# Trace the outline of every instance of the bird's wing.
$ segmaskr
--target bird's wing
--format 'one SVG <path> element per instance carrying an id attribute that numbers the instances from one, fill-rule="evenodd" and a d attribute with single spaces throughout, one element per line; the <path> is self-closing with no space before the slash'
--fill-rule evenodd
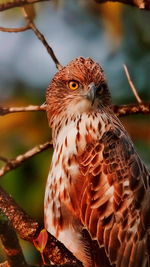
<path id="1" fill-rule="evenodd" d="M 85 150 L 78 160 L 80 168 L 81 179 L 85 182 L 79 187 L 82 187 L 80 197 L 78 198 L 80 202 L 80 219 L 90 234 L 93 240 L 97 240 L 99 247 L 103 247 L 111 263 L 118 267 L 144 267 L 149 266 L 148 259 L 148 245 L 150 246 L 148 231 L 150 224 L 150 204 L 149 173 L 135 151 L 132 143 L 126 132 L 117 129 L 113 129 L 104 133 L 102 137 L 99 141 L 94 141 L 87 145 Z"/>

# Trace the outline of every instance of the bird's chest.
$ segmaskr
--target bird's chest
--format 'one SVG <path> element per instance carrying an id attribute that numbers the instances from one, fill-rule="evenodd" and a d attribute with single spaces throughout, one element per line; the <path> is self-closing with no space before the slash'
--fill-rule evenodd
<path id="1" fill-rule="evenodd" d="M 64 206 L 71 210 L 75 204 L 74 199 L 79 197 L 78 195 L 80 188 L 80 186 L 75 186 L 80 183 L 82 186 L 82 181 L 79 181 L 80 173 L 80 168 L 78 160 L 79 156 L 85 151 L 87 144 L 99 139 L 105 127 L 104 123 L 102 119 L 95 116 L 83 115 L 67 123 L 60 129 L 56 139 L 55 140 L 55 146 L 50 170 L 47 182 L 45 196 L 45 213 L 47 218 L 53 218 L 51 225 L 49 220 L 49 224 L 52 231 L 52 224 L 54 228 L 54 226 L 62 223 L 59 221 L 64 214 Z M 78 187 L 78 191 L 75 189 Z M 77 195 L 72 195 L 75 193 Z"/>
<path id="2" fill-rule="evenodd" d="M 91 143 L 99 139 L 105 127 L 103 120 L 99 118 L 92 116 L 83 115 L 75 119 L 62 127 L 56 139 L 55 147 L 52 162 L 50 174 L 50 179 L 49 177 L 51 183 L 58 181 L 60 182 L 59 190 L 61 193 L 61 184 L 68 185 L 70 177 L 75 178 L 79 170 L 78 157 L 83 154 L 86 149 L 87 144 Z"/>

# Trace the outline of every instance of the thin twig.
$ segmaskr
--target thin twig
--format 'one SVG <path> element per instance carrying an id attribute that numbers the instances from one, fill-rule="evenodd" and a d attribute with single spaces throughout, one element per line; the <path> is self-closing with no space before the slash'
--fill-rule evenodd
<path id="1" fill-rule="evenodd" d="M 10 171 L 18 167 L 25 161 L 36 155 L 49 148 L 53 146 L 52 145 L 51 142 L 47 142 L 43 144 L 41 144 L 29 150 L 23 154 L 21 154 L 14 159 L 8 160 L 6 164 L 0 169 L 0 177 L 4 175 Z"/>
<path id="2" fill-rule="evenodd" d="M 60 70 L 63 68 L 59 61 L 58 60 L 55 54 L 54 53 L 53 49 L 50 47 L 43 34 L 39 31 L 34 23 L 29 17 L 25 9 L 26 8 L 23 8 L 24 14 L 24 16 L 27 22 L 27 25 L 25 27 L 15 28 L 8 28 L 0 27 L 0 31 L 9 32 L 15 32 L 15 33 L 28 30 L 30 29 L 34 32 L 37 37 L 43 44 L 47 50 L 48 53 L 51 57 L 55 64 L 57 69 Z"/>
<path id="3" fill-rule="evenodd" d="M 19 112 L 34 111 L 45 111 L 46 107 L 45 103 L 44 105 L 39 106 L 35 105 L 31 105 L 24 107 L 9 107 L 11 108 L 1 107 L 0 105 L 0 116 L 6 115 L 7 114 Z"/>
<path id="4" fill-rule="evenodd" d="M 137 101 L 137 102 L 141 104 L 142 102 L 141 98 L 140 98 L 136 89 L 130 75 L 128 69 L 126 65 L 124 64 L 123 66 L 128 80 L 129 84 L 134 95 Z"/>
<path id="5" fill-rule="evenodd" d="M 30 26 L 28 25 L 25 26 L 17 28 L 12 28 L 0 27 L 0 31 L 12 33 L 16 33 L 21 32 L 28 30 L 30 30 Z"/>
<path id="6" fill-rule="evenodd" d="M 28 24 L 33 31 L 37 37 L 43 44 L 47 50 L 48 53 L 51 57 L 55 64 L 57 69 L 60 70 L 63 68 L 59 61 L 58 60 L 55 54 L 54 53 L 53 49 L 50 47 L 43 34 L 39 31 L 34 23 L 29 17 L 25 9 L 26 8 L 23 8 L 24 16 Z"/>
<path id="7" fill-rule="evenodd" d="M 2 11 L 13 8 L 18 7 L 19 7 L 29 4 L 34 4 L 40 2 L 49 1 L 51 0 L 14 0 L 16 1 L 11 1 L 4 3 L 0 4 L 0 11 Z"/>
<path id="8" fill-rule="evenodd" d="M 5 253 L 7 257 L 8 265 L 12 266 L 10 267 L 15 267 L 17 266 L 22 267 L 26 267 L 28 266 L 23 255 L 22 250 L 19 243 L 16 233 L 9 222 L 5 220 L 0 220 L 0 236 L 4 249 Z"/>
<path id="9" fill-rule="evenodd" d="M 0 210 L 7 216 L 16 232 L 19 234 L 20 238 L 21 238 L 30 242 L 33 243 L 34 239 L 36 239 L 41 231 L 42 227 L 37 221 L 33 219 L 21 208 L 18 205 L 14 200 L 5 190 L 0 187 Z M 78 260 L 65 248 L 63 244 L 56 240 L 52 235 L 48 234 L 48 241 L 45 248 L 43 252 L 46 260 L 46 262 L 48 265 L 50 260 L 56 264 L 67 264 L 65 263 L 72 264 L 79 264 L 79 266 L 82 266 Z"/>

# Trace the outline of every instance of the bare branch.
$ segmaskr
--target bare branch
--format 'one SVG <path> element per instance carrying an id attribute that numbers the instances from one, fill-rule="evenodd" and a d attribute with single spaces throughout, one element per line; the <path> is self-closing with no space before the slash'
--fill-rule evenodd
<path id="1" fill-rule="evenodd" d="M 134 104 L 136 103 L 125 105 L 115 105 L 113 106 L 114 112 L 115 112 L 117 116 L 122 116 L 136 114 L 149 114 L 150 112 L 150 102 L 143 102 L 140 104 Z M 0 107 L 0 116 L 11 114 L 11 113 L 36 111 L 46 111 L 46 104 L 39 106 L 30 105 L 25 107 L 9 107 L 11 108 Z"/>
<path id="2" fill-rule="evenodd" d="M 127 5 L 131 5 L 136 7 L 140 9 L 149 10 L 150 10 L 150 1 L 148 0 L 95 0 L 96 2 L 100 4 L 106 2 L 110 2 L 108 1 L 113 2 L 119 2 Z"/>
<path id="3" fill-rule="evenodd" d="M 24 16 L 28 24 L 33 31 L 37 37 L 43 44 L 47 50 L 47 51 L 51 57 L 55 64 L 57 69 L 60 70 L 63 68 L 59 61 L 58 60 L 55 54 L 54 53 L 53 49 L 50 47 L 45 38 L 43 34 L 39 31 L 34 23 L 29 17 L 25 9 L 23 9 L 24 13 Z"/>
<path id="4" fill-rule="evenodd" d="M 25 26 L 17 28 L 12 28 L 0 27 L 0 31 L 12 33 L 16 33 L 25 31 L 30 29 L 30 26 L 28 25 Z"/>
<path id="5" fill-rule="evenodd" d="M 34 111 L 45 111 L 46 107 L 46 105 L 37 106 L 35 105 L 28 105 L 30 106 L 22 107 L 9 107 L 11 108 L 1 107 L 0 105 L 0 116 L 6 115 L 7 114 L 19 112 Z"/>
<path id="6" fill-rule="evenodd" d="M 13 8 L 17 7 L 21 7 L 28 4 L 34 4 L 40 2 L 49 1 L 51 0 L 14 0 L 16 1 L 11 1 L 4 3 L 0 4 L 0 11 L 2 11 Z"/>
<path id="7" fill-rule="evenodd" d="M 4 175 L 10 171 L 18 167 L 25 161 L 47 149 L 51 147 L 52 145 L 52 143 L 51 142 L 47 142 L 43 144 L 41 144 L 29 150 L 23 154 L 22 154 L 18 156 L 14 159 L 8 160 L 6 164 L 0 169 L 0 177 Z"/>
<path id="8" fill-rule="evenodd" d="M 53 49 L 50 47 L 43 34 L 39 31 L 34 23 L 29 17 L 27 13 L 25 8 L 23 8 L 24 14 L 24 16 L 27 22 L 27 25 L 23 27 L 17 28 L 10 28 L 0 27 L 0 31 L 7 32 L 15 32 L 15 33 L 28 30 L 30 29 L 34 32 L 37 37 L 43 44 L 47 50 L 48 53 L 51 57 L 55 64 L 57 69 L 60 70 L 63 68 L 59 61 L 58 60 L 55 54 L 54 53 Z"/>
<path id="9" fill-rule="evenodd" d="M 150 104 L 149 102 L 145 103 L 144 102 L 141 104 L 135 104 L 121 105 L 117 106 L 119 105 L 114 105 L 114 111 L 116 115 L 120 117 L 123 116 L 131 115 L 136 114 L 150 114 Z"/>
<path id="10" fill-rule="evenodd" d="M 42 228 L 37 221 L 33 219 L 21 209 L 13 199 L 11 196 L 9 196 L 0 186 L 0 209 L 8 218 L 12 224 L 13 227 L 22 239 L 26 240 L 32 243 L 38 236 Z M 80 262 L 65 248 L 63 244 L 56 240 L 52 235 L 48 234 L 48 241 L 45 248 L 43 252 L 44 256 L 47 260 L 46 264 L 47 263 L 49 263 L 49 259 L 50 260 L 56 264 L 79 264 L 79 266 L 82 266 Z"/>
<path id="11" fill-rule="evenodd" d="M 16 234 L 10 223 L 11 222 L 9 222 L 5 220 L 0 220 L 0 237 L 7 257 L 8 265 L 12 266 L 10 267 L 14 267 L 18 266 L 21 267 L 26 267 L 28 266 L 23 255 L 18 239 Z"/>
<path id="12" fill-rule="evenodd" d="M 12 1 L 5 3 L 0 4 L 0 11 L 2 11 L 13 8 L 18 7 L 19 7 L 29 4 L 34 4 L 40 2 L 51 1 L 49 0 L 14 0 L 16 1 Z M 150 10 L 150 4 L 149 0 L 110 0 L 112 2 L 119 2 L 129 5 L 135 6 L 141 9 Z M 100 4 L 105 2 L 110 1 L 108 0 L 95 0 L 96 2 Z"/>
<path id="13" fill-rule="evenodd" d="M 137 102 L 141 104 L 142 102 L 141 98 L 140 98 L 136 89 L 130 75 L 128 69 L 126 65 L 124 64 L 123 66 L 128 80 L 129 84 L 134 95 L 137 101 Z"/>

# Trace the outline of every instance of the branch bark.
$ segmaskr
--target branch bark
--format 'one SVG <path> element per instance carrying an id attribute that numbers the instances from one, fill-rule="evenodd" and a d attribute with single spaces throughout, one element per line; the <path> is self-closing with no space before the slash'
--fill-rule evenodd
<path id="1" fill-rule="evenodd" d="M 136 104 L 120 105 L 115 105 L 113 106 L 115 114 L 119 117 L 130 115 L 139 114 L 150 114 L 150 102 L 143 102 L 140 104 Z"/>
<path id="2" fill-rule="evenodd" d="M 9 196 L 0 186 L 0 210 L 7 216 L 16 232 L 18 233 L 21 238 L 30 242 L 33 243 L 34 239 L 36 239 L 41 231 L 42 227 L 37 221 L 33 219 L 21 209 L 13 199 L 11 196 Z M 45 248 L 43 252 L 44 255 L 47 260 L 47 264 L 50 260 L 56 264 L 76 264 L 76 265 L 81 267 L 82 266 L 80 262 L 72 255 L 72 253 L 67 250 L 60 242 L 55 239 L 52 235 L 48 234 L 48 241 Z"/>
<path id="3" fill-rule="evenodd" d="M 26 267 L 28 266 L 23 255 L 18 239 L 16 234 L 10 223 L 11 222 L 9 222 L 5 220 L 0 220 L 0 236 L 7 258 L 8 263 L 7 261 L 8 266 L 15 267 L 17 266 L 22 267 Z"/>

